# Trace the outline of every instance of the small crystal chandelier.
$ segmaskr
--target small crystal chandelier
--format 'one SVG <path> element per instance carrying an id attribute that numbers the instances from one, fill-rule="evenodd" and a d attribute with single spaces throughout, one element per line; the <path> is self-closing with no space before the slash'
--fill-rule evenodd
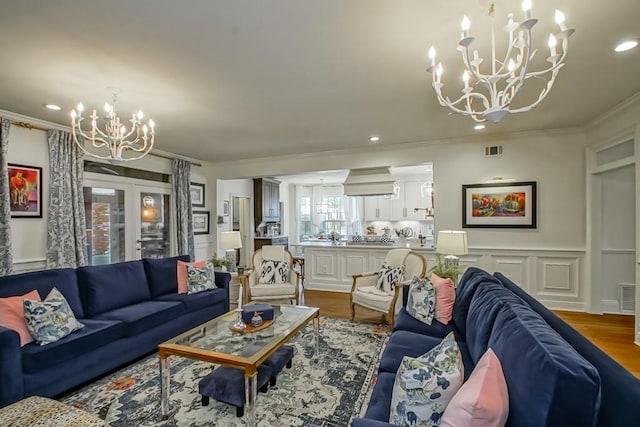
<path id="1" fill-rule="evenodd" d="M 90 116 L 91 120 L 91 131 L 84 131 L 81 127 L 83 119 L 82 115 L 84 108 L 82 103 L 78 103 L 77 110 L 71 111 L 72 123 L 72 133 L 74 141 L 87 155 L 102 159 L 124 161 L 136 160 L 145 156 L 151 149 L 154 143 L 154 121 L 149 118 L 148 125 L 141 122 L 143 115 L 142 111 L 132 115 L 129 128 L 123 123 L 117 115 L 115 106 L 117 97 L 114 92 L 112 104 L 105 103 L 105 116 L 101 118 L 97 114 L 95 108 Z M 85 143 L 79 139 L 79 135 L 86 141 L 90 141 L 95 150 L 89 150 L 85 147 Z M 98 119 L 103 119 L 103 131 L 98 126 Z M 128 152 L 123 158 L 123 152 Z"/>
<path id="2" fill-rule="evenodd" d="M 537 51 L 532 48 L 531 29 L 539 21 L 531 16 L 532 0 L 524 0 L 522 5 L 525 20 L 521 23 L 515 22 L 511 13 L 507 15 L 507 24 L 504 29 L 509 35 L 509 43 L 504 59 L 498 59 L 496 53 L 494 23 L 493 24 L 494 5 L 489 6 L 489 14 L 492 19 L 491 42 L 491 74 L 483 74 L 479 68 L 483 60 L 475 49 L 472 56 L 469 48 L 476 38 L 469 36 L 470 21 L 465 15 L 462 21 L 462 33 L 458 48 L 461 52 L 465 70 L 462 76 L 464 84 L 461 97 L 453 100 L 442 94 L 442 82 L 443 68 L 442 63 L 436 63 L 436 51 L 432 45 L 429 51 L 430 67 L 426 70 L 433 74 L 433 85 L 440 105 L 448 107 L 456 113 L 470 116 L 477 122 L 489 121 L 496 124 L 508 113 L 527 112 L 539 104 L 551 90 L 558 72 L 563 65 L 568 46 L 568 39 L 575 31 L 566 27 L 564 14 L 556 9 L 555 20 L 559 27 L 559 33 L 549 35 L 548 44 L 550 55 L 545 59 L 550 65 L 540 71 L 529 71 L 529 67 Z M 539 94 L 537 99 L 528 105 L 512 109 L 510 105 L 524 84 L 525 80 L 530 78 L 538 78 L 546 81 L 546 85 Z M 556 48 L 561 41 L 560 53 Z"/>

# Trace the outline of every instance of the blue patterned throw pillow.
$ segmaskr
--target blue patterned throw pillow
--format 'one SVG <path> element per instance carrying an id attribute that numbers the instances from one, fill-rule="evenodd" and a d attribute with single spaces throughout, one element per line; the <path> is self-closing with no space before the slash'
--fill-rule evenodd
<path id="1" fill-rule="evenodd" d="M 396 266 L 390 265 L 385 262 L 382 265 L 378 275 L 377 284 L 377 289 L 390 295 L 394 293 L 396 286 L 401 283 L 404 279 L 405 269 L 405 265 Z"/>
<path id="2" fill-rule="evenodd" d="M 207 264 L 204 268 L 200 268 L 186 264 L 187 276 L 187 294 L 193 294 L 217 288 L 215 281 L 215 274 L 211 264 Z"/>
<path id="3" fill-rule="evenodd" d="M 409 293 L 407 301 L 406 310 L 411 316 L 430 326 L 435 315 L 436 301 L 436 295 L 435 288 L 428 278 L 421 279 L 414 277 L 409 288 Z"/>
<path id="4" fill-rule="evenodd" d="M 461 354 L 453 333 L 449 333 L 442 342 L 425 354 L 417 358 L 404 357 L 397 372 L 392 394 L 389 423 L 401 427 L 423 426 L 436 427 L 440 425 L 442 414 L 450 401 L 463 384 L 464 371 Z"/>
<path id="5" fill-rule="evenodd" d="M 55 342 L 77 330 L 83 328 L 83 324 L 77 321 L 73 312 L 63 295 L 54 287 L 44 301 L 40 301 L 25 299 L 23 303 L 24 307 L 24 314 L 28 330 L 36 342 L 41 346 Z"/>

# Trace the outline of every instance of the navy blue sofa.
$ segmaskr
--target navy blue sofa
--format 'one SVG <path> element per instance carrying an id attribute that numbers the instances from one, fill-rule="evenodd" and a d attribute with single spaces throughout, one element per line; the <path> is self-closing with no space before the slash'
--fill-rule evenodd
<path id="1" fill-rule="evenodd" d="M 43 346 L 33 343 L 20 347 L 18 334 L 14 331 L 0 326 L 0 408 L 30 395 L 53 397 L 100 376 L 139 357 L 154 351 L 160 343 L 229 311 L 229 285 L 231 276 L 227 273 L 215 273 L 216 289 L 190 295 L 177 293 L 177 260 L 189 261 L 188 255 L 162 259 L 148 259 L 98 266 L 44 270 L 0 277 L 0 297 L 18 296 L 36 289 L 44 299 L 54 286 L 64 295 L 83 328 L 54 343 Z"/>
<path id="2" fill-rule="evenodd" d="M 499 273 L 494 276 L 478 268 L 469 268 L 462 277 L 458 286 L 452 321 L 445 326 L 436 320 L 429 326 L 413 318 L 403 307 L 397 317 L 392 335 L 380 361 L 377 380 L 364 418 L 353 419 L 352 427 L 388 427 L 392 391 L 397 369 L 404 356 L 416 357 L 428 351 L 450 332 L 454 332 L 462 354 L 466 380 L 483 353 L 491 347 L 501 361 L 509 392 L 509 416 L 506 425 L 510 427 L 607 427 L 640 426 L 640 381 L 511 281 Z"/>

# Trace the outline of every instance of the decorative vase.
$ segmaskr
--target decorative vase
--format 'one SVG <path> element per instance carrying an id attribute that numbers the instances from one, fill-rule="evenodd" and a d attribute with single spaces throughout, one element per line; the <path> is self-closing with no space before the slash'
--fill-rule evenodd
<path id="1" fill-rule="evenodd" d="M 259 326 L 263 323 L 263 319 L 262 318 L 258 312 L 254 312 L 254 314 L 252 318 L 251 319 L 251 323 L 254 327 L 258 327 Z"/>

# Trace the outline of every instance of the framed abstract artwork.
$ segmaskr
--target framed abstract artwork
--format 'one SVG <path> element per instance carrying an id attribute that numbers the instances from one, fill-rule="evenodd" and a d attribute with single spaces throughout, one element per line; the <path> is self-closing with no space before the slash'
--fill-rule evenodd
<path id="1" fill-rule="evenodd" d="M 537 208 L 536 204 L 537 192 L 536 182 L 514 182 L 509 183 L 474 184 L 462 186 L 462 198 L 463 214 L 462 223 L 464 228 L 537 228 Z"/>
<path id="2" fill-rule="evenodd" d="M 191 182 L 190 185 L 191 203 L 192 207 L 205 207 L 205 184 Z"/>
<path id="3" fill-rule="evenodd" d="M 10 210 L 12 218 L 42 218 L 42 168 L 40 167 L 12 164 L 8 164 L 8 175 L 10 195 Z"/>
<path id="4" fill-rule="evenodd" d="M 210 215 L 210 211 L 193 211 L 193 229 L 194 235 L 209 234 Z"/>

